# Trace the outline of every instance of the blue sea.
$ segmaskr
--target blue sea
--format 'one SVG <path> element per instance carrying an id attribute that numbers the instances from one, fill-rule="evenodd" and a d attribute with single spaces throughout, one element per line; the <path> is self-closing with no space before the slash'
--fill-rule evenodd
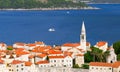
<path id="1" fill-rule="evenodd" d="M 43 11 L 0 11 L 0 42 L 4 42 L 8 44 L 8 45 L 12 45 L 13 43 L 18 42 L 32 43 L 35 41 L 42 41 L 49 45 L 61 45 L 68 42 L 74 43 L 80 41 L 79 35 L 80 37 L 82 21 L 84 20 L 86 28 L 87 37 L 87 41 L 91 43 L 93 46 L 96 42 L 101 41 L 108 41 L 109 45 L 110 45 L 115 42 L 120 40 L 120 4 L 90 4 L 90 6 L 101 8 L 102 9 L 96 10 L 61 10 Z M 51 32 L 47 30 L 51 28 L 53 28 L 56 30 Z"/>

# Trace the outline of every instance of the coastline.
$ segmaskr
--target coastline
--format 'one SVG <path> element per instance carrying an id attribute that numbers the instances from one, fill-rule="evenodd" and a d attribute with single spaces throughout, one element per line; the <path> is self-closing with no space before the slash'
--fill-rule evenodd
<path id="1" fill-rule="evenodd" d="M 86 3 L 89 4 L 120 4 L 120 3 Z"/>
<path id="2" fill-rule="evenodd" d="M 74 7 L 68 7 L 70 8 L 64 7 L 65 8 L 58 7 L 60 8 L 34 8 L 28 9 L 20 8 L 16 9 L 12 8 L 2 9 L 0 9 L 0 11 L 5 10 L 12 10 L 10 11 L 15 10 L 87 10 L 91 9 L 92 11 L 92 9 L 95 10 L 99 9 L 101 8 L 93 7 L 84 7 L 80 8 Z"/>

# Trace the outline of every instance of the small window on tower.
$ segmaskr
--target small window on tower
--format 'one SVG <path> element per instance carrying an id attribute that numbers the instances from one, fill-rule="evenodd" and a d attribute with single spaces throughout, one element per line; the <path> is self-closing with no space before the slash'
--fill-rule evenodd
<path id="1" fill-rule="evenodd" d="M 82 39 L 84 39 L 84 35 L 82 35 Z"/>

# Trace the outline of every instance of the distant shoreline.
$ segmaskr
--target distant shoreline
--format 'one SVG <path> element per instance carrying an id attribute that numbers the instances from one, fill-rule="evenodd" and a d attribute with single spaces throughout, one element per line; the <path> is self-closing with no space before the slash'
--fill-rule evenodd
<path id="1" fill-rule="evenodd" d="M 89 4 L 120 4 L 120 3 L 86 3 Z"/>
<path id="2" fill-rule="evenodd" d="M 72 7 L 68 8 L 64 7 L 66 8 L 34 8 L 28 9 L 20 8 L 16 9 L 12 8 L 4 9 L 0 9 L 1 10 L 12 10 L 10 11 L 15 10 L 79 10 L 83 9 L 84 10 L 95 9 L 99 9 L 101 8 L 93 7 L 88 7 L 76 8 L 78 7 L 74 8 Z"/>

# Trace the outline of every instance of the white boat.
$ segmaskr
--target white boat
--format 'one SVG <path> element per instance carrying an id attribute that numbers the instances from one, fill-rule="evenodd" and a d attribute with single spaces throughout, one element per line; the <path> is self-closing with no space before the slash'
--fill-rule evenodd
<path id="1" fill-rule="evenodd" d="M 65 13 L 69 14 L 71 12 L 68 11 Z"/>
<path id="2" fill-rule="evenodd" d="M 48 29 L 49 32 L 54 32 L 56 30 L 53 28 Z"/>

